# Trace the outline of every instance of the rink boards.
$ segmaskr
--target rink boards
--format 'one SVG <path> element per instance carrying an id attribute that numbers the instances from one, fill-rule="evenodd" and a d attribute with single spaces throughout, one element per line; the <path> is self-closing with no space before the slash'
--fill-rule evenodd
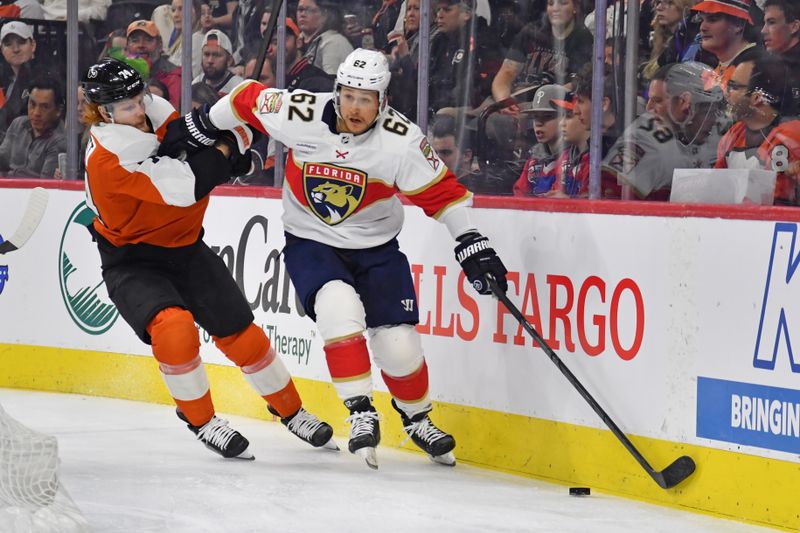
<path id="1" fill-rule="evenodd" d="M 800 275 L 795 276 L 800 250 L 796 237 L 800 217 L 791 210 L 695 208 L 600 202 L 544 202 L 530 205 L 510 200 L 483 200 L 474 217 L 510 269 L 510 297 L 657 470 L 684 453 L 696 459 L 698 472 L 674 490 L 662 491 L 646 475 L 530 338 L 493 298 L 478 296 L 466 283 L 453 256 L 453 241 L 444 227 L 409 205 L 400 243 L 410 260 L 419 298 L 420 324 L 436 408 L 434 419 L 458 438 L 458 459 L 489 467 L 789 529 L 800 529 L 800 354 L 791 346 L 800 346 Z M 75 392 L 170 403 L 150 353 L 118 316 L 102 284 L 97 253 L 83 224 L 89 220 L 81 192 L 72 183 L 50 191 L 50 204 L 41 226 L 23 249 L 0 257 L 0 386 Z M 338 434 L 346 435 L 345 412 L 331 389 L 320 338 L 299 306 L 280 257 L 283 240 L 280 199 L 262 197 L 264 189 L 226 189 L 213 197 L 206 219 L 206 242 L 223 257 L 261 324 L 297 380 L 307 406 L 336 425 Z M 219 410 L 264 418 L 263 404 L 202 331 L 201 355 L 208 365 L 216 405 Z M 0 236 L 12 234 L 30 191 L 21 187 L 0 189 Z M 403 434 L 383 392 L 376 399 L 385 417 L 384 445 L 398 445 Z M 378 372 L 374 374 L 376 389 L 386 392 Z"/>

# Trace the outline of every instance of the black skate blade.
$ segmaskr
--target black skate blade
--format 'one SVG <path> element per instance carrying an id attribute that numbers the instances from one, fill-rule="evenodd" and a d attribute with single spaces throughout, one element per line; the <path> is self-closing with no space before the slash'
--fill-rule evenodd
<path id="1" fill-rule="evenodd" d="M 365 462 L 371 469 L 378 470 L 379 467 L 377 458 L 376 449 L 373 447 L 364 447 L 353 452 L 360 457 L 365 460 Z"/>
<path id="2" fill-rule="evenodd" d="M 441 464 L 446 466 L 453 467 L 456 465 L 456 459 L 452 451 L 447 453 L 437 456 L 428 455 L 429 459 L 434 463 Z"/>
<path id="3" fill-rule="evenodd" d="M 652 474 L 653 478 L 660 487 L 664 489 L 670 489 L 682 482 L 694 472 L 696 467 L 695 463 L 689 456 L 681 456 L 668 466 L 661 472 L 656 472 Z"/>

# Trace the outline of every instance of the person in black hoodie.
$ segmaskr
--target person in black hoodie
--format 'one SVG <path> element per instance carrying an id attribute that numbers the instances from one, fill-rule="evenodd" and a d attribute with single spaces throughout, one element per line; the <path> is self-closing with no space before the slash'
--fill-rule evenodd
<path id="1" fill-rule="evenodd" d="M 431 42 L 429 89 L 429 112 L 433 114 L 443 108 L 475 108 L 491 93 L 491 82 L 502 61 L 502 54 L 498 39 L 488 28 L 485 19 L 474 15 L 474 1 L 437 0 L 436 19 L 439 32 Z"/>

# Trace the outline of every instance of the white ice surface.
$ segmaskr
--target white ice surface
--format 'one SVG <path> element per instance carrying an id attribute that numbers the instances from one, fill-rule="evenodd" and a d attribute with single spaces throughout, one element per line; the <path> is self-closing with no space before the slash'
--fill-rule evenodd
<path id="1" fill-rule="evenodd" d="M 374 471 L 346 451 L 346 439 L 336 437 L 342 452 L 313 449 L 286 431 L 281 424 L 230 416 L 231 425 L 249 438 L 256 461 L 224 460 L 204 448 L 166 406 L 103 398 L 0 389 L 0 402 L 7 412 L 28 426 L 59 438 L 62 482 L 97 533 L 385 532 L 413 532 L 684 533 L 753 533 L 767 529 L 592 492 L 590 497 L 570 497 L 567 487 L 458 464 L 455 468 L 432 464 L 422 455 L 385 448 L 379 449 L 380 470 Z"/>

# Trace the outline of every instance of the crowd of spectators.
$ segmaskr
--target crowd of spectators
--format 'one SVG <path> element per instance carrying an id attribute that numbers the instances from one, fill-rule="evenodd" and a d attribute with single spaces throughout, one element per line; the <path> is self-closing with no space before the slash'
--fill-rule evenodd
<path id="1" fill-rule="evenodd" d="M 421 0 L 288 0 L 284 50 L 286 87 L 320 92 L 332 90 L 337 66 L 355 46 L 381 50 L 389 57 L 392 73 L 390 105 L 413 120 L 424 115 L 433 147 L 457 177 L 476 193 L 583 198 L 589 197 L 589 151 L 592 127 L 601 131 L 603 156 L 600 197 L 668 200 L 675 168 L 758 168 L 776 171 L 775 203 L 797 205 L 800 168 L 800 122 L 796 118 L 800 96 L 800 3 L 793 0 L 639 0 L 639 34 L 626 36 L 627 1 L 611 0 L 607 11 L 606 60 L 602 102 L 592 102 L 592 54 L 595 26 L 594 2 L 583 0 L 430 0 L 428 49 L 422 51 L 428 80 L 427 109 L 418 110 L 417 88 L 420 71 Z M 93 59 L 107 55 L 130 63 L 148 82 L 149 89 L 180 109 L 182 40 L 184 26 L 192 31 L 192 105 L 212 104 L 246 77 L 253 77 L 256 58 L 270 15 L 271 0 L 136 0 L 134 10 L 129 0 L 80 0 L 82 32 L 96 44 Z M 18 176 L 59 176 L 58 154 L 64 152 L 64 87 L 44 85 L 52 64 L 65 61 L 57 43 L 37 57 L 37 41 L 66 17 L 65 0 L 19 0 L 0 6 L 0 50 L 0 172 Z M 276 148 L 265 139 L 259 148 L 258 173 L 242 183 L 272 184 Z M 277 38 L 275 34 L 258 80 L 273 86 L 277 75 Z M 635 70 L 635 105 L 624 87 L 626 69 Z M 638 61 L 625 56 L 627 40 L 634 40 Z M 191 2 L 192 23 L 183 22 L 183 1 Z M 602 108 L 599 124 L 592 124 L 592 106 Z"/>

